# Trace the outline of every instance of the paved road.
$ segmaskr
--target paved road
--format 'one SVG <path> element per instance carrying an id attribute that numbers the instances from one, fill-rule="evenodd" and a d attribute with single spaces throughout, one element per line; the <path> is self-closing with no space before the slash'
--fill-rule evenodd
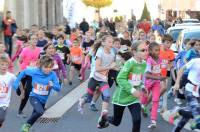
<path id="1" fill-rule="evenodd" d="M 122 121 L 120 126 L 119 127 L 109 126 L 108 128 L 100 130 L 96 128 L 98 117 L 101 114 L 98 112 L 91 112 L 86 105 L 85 109 L 86 108 L 85 113 L 86 114 L 82 115 L 77 112 L 77 102 L 71 109 L 64 114 L 62 118 L 55 123 L 51 123 L 45 124 L 37 123 L 32 127 L 31 132 L 127 132 L 131 131 L 131 118 L 128 109 L 125 110 L 125 113 Z M 22 122 L 23 124 L 26 120 L 27 119 L 22 119 L 17 117 L 16 115 L 19 104 L 19 96 L 18 98 L 14 92 L 13 91 L 11 101 L 9 109 L 7 113 L 7 117 L 4 125 L 0 130 L 0 132 L 19 132 Z M 141 132 L 169 132 L 172 130 L 173 126 L 169 124 L 159 117 L 158 122 L 158 127 L 155 129 L 148 129 L 147 127 L 149 123 L 149 118 L 142 118 L 142 125 Z M 51 96 L 50 97 L 48 103 L 47 102 L 47 107 L 49 107 L 54 104 L 60 99 L 80 84 L 80 80 L 76 80 L 73 84 L 73 86 L 68 86 L 63 88 L 61 92 L 56 96 L 55 95 Z M 32 108 L 29 102 L 28 104 L 25 108 L 24 112 L 30 116 L 31 112 L 32 112 Z M 97 107 L 100 108 L 100 100 L 97 104 Z M 112 104 L 110 107 L 110 113 L 112 113 Z M 190 131 L 184 130 L 182 131 L 184 132 L 188 132 Z M 112 93 L 114 88 L 111 89 Z"/>

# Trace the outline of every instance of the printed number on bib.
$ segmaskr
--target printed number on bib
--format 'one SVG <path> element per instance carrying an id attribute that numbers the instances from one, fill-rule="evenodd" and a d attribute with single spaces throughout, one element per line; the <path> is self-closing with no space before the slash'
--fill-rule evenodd
<path id="1" fill-rule="evenodd" d="M 5 98 L 7 96 L 8 90 L 8 85 L 7 87 L 5 83 L 0 83 L 0 98 Z"/>
<path id="2" fill-rule="evenodd" d="M 58 54 L 63 61 L 65 57 L 64 58 L 64 53 L 59 52 Z"/>
<path id="3" fill-rule="evenodd" d="M 76 63 L 81 62 L 81 57 L 77 56 L 73 56 L 72 59 L 72 61 Z"/>
<path id="4" fill-rule="evenodd" d="M 159 74 L 161 72 L 160 65 L 153 65 L 152 68 L 152 73 L 157 74 Z"/>
<path id="5" fill-rule="evenodd" d="M 56 61 L 54 61 L 54 64 L 53 69 L 59 69 L 59 67 Z"/>
<path id="6" fill-rule="evenodd" d="M 165 68 L 167 68 L 168 60 L 162 60 L 161 68 L 167 69 Z"/>
<path id="7" fill-rule="evenodd" d="M 133 86 L 137 86 L 141 84 L 142 80 L 142 75 L 140 74 L 130 74 L 129 77 L 129 81 Z"/>
<path id="8" fill-rule="evenodd" d="M 49 93 L 49 86 L 40 84 L 34 84 L 34 88 L 33 92 L 39 95 L 48 95 Z"/>

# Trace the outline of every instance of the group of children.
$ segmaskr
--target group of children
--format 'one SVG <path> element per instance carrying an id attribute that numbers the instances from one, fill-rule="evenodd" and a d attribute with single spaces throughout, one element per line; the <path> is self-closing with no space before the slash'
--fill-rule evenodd
<path id="1" fill-rule="evenodd" d="M 180 82 L 185 84 L 185 97 L 189 107 L 185 110 L 181 109 L 178 113 L 184 113 L 182 118 L 174 130 L 176 132 L 180 131 L 190 118 L 195 118 L 191 128 L 194 129 L 200 129 L 200 110 L 198 103 L 200 81 L 199 74 L 199 66 L 200 60 L 195 58 L 199 58 L 200 42 L 199 40 L 188 41 L 186 44 L 186 51 L 180 52 L 176 58 L 174 52 L 170 49 L 172 42 L 172 37 L 169 35 L 164 35 L 162 39 L 162 43 L 156 43 L 154 33 L 145 34 L 141 31 L 139 36 L 134 36 L 135 39 L 131 42 L 129 33 L 125 32 L 125 38 L 115 38 L 105 31 L 99 33 L 98 39 L 94 39 L 92 34 L 89 30 L 83 35 L 77 30 L 72 33 L 71 37 L 68 37 L 56 28 L 54 28 L 52 34 L 46 33 L 42 30 L 36 31 L 32 28 L 27 39 L 22 39 L 23 34 L 18 31 L 14 39 L 17 45 L 16 53 L 10 59 L 5 50 L 4 44 L 0 42 L 0 125 L 2 125 L 5 119 L 6 111 L 9 105 L 12 86 L 18 95 L 23 94 L 18 112 L 18 117 L 26 117 L 23 111 L 28 99 L 33 108 L 32 115 L 22 127 L 21 132 L 28 132 L 31 127 L 39 117 L 41 117 L 45 110 L 45 104 L 52 89 L 60 92 L 61 87 L 61 83 L 72 85 L 75 73 L 77 70 L 78 79 L 85 80 L 85 73 L 86 69 L 90 69 L 90 73 L 87 91 L 86 95 L 80 98 L 78 104 L 78 111 L 84 114 L 84 105 L 89 102 L 91 111 L 98 111 L 95 104 L 99 96 L 102 95 L 102 107 L 100 117 L 99 116 L 97 127 L 101 129 L 107 127 L 111 124 L 118 126 L 122 119 L 124 110 L 127 106 L 132 116 L 132 132 L 139 132 L 141 125 L 141 112 L 144 116 L 148 116 L 148 106 L 150 105 L 151 112 L 149 128 L 153 128 L 157 126 L 157 116 L 160 98 L 163 98 L 162 108 L 161 112 L 167 111 L 167 85 L 172 72 L 173 68 L 177 68 L 178 72 L 177 80 L 174 87 L 174 91 L 184 88 L 179 85 Z M 12 64 L 16 59 L 19 61 L 20 71 L 17 77 L 13 74 L 13 68 Z M 111 101 L 113 105 L 113 116 L 109 115 L 108 109 Z M 115 82 L 115 88 L 113 96 L 110 95 L 110 89 Z M 67 77 L 66 65 L 70 65 L 69 72 L 69 77 Z M 174 66 L 174 60 L 180 64 Z M 192 112 L 187 112 L 189 108 Z M 182 74 L 186 70 L 185 75 Z"/>

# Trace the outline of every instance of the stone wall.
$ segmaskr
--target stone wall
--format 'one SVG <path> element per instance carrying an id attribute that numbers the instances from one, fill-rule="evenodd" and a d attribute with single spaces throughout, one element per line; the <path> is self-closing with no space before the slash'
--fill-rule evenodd
<path id="1" fill-rule="evenodd" d="M 13 16 L 17 23 L 18 27 L 23 28 L 28 28 L 32 25 L 34 24 L 39 25 L 39 27 L 45 26 L 51 29 L 53 25 L 58 24 L 62 24 L 63 22 L 63 13 L 62 8 L 63 10 L 62 4 L 63 0 L 5 0 L 5 13 L 6 11 L 6 10 L 10 10 L 12 12 L 12 16 Z"/>

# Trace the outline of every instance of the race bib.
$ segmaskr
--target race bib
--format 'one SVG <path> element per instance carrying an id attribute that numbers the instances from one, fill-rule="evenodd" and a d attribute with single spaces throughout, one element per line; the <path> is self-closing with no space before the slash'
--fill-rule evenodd
<path id="1" fill-rule="evenodd" d="M 142 74 L 130 74 L 129 77 L 129 82 L 134 86 L 139 86 L 142 82 Z"/>
<path id="2" fill-rule="evenodd" d="M 63 61 L 65 58 L 64 53 L 59 52 L 58 54 Z"/>
<path id="3" fill-rule="evenodd" d="M 26 67 L 28 68 L 35 68 L 37 66 L 37 62 L 36 61 L 32 61 L 28 64 L 30 65 Z"/>
<path id="4" fill-rule="evenodd" d="M 77 56 L 73 56 L 72 58 L 72 62 L 79 63 L 81 63 L 81 57 Z"/>
<path id="5" fill-rule="evenodd" d="M 153 65 L 152 68 L 152 73 L 157 74 L 161 73 L 161 69 L 160 65 Z"/>
<path id="6" fill-rule="evenodd" d="M 168 60 L 164 60 L 163 58 L 161 65 L 161 68 L 166 69 L 167 68 Z"/>
<path id="7" fill-rule="evenodd" d="M 48 95 L 49 93 L 49 86 L 40 84 L 34 84 L 34 88 L 33 91 L 35 94 L 42 95 Z"/>
<path id="8" fill-rule="evenodd" d="M 7 96 L 8 92 L 8 86 L 5 85 L 7 84 L 2 84 L 1 82 L 0 87 L 0 98 L 5 98 Z"/>
<path id="9" fill-rule="evenodd" d="M 54 65 L 53 67 L 54 71 L 55 69 L 59 69 L 59 67 L 56 61 L 54 61 Z"/>

